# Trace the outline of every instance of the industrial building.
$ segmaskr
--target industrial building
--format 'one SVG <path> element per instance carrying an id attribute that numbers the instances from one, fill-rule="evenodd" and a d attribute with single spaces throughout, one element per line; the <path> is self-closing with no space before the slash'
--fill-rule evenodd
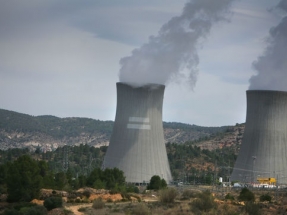
<path id="1" fill-rule="evenodd" d="M 278 184 L 287 184 L 287 92 L 260 90 L 247 90 L 247 110 L 245 130 L 241 146 L 231 177 L 230 181 L 238 181 L 246 183 L 256 183 L 261 178 L 275 178 Z"/>
<path id="2" fill-rule="evenodd" d="M 103 162 L 103 168 L 112 168 L 116 167 L 123 171 L 127 182 L 136 183 L 148 183 L 152 176 L 157 175 L 169 182 L 172 180 L 164 139 L 162 119 L 162 113 L 163 99 L 165 86 L 157 84 L 148 84 L 140 87 L 136 87 L 126 83 L 118 82 L 117 85 L 117 102 L 116 115 L 113 130 L 111 137 L 109 146 Z"/>

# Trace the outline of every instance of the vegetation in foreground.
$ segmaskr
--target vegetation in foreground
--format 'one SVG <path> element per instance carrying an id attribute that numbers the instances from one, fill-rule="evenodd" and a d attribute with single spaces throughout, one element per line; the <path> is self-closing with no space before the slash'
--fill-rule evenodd
<path id="1" fill-rule="evenodd" d="M 274 202 L 260 201 L 261 196 L 265 195 L 267 191 L 254 191 L 255 201 L 240 201 L 238 200 L 241 190 L 228 190 L 232 193 L 224 196 L 235 196 L 234 200 L 227 199 L 222 196 L 222 193 L 215 190 L 196 190 L 193 188 L 188 188 L 181 192 L 176 192 L 176 196 L 172 193 L 165 193 L 166 195 L 170 195 L 168 199 L 173 199 L 173 201 L 161 201 L 160 192 L 175 189 L 166 188 L 152 193 L 158 197 L 157 201 L 151 201 L 151 194 L 149 194 L 150 198 L 148 198 L 148 194 L 140 194 L 143 199 L 139 202 L 131 202 L 101 203 L 103 206 L 95 208 L 91 207 L 83 208 L 79 209 L 85 214 L 100 214 L 147 215 L 171 215 L 175 214 L 184 215 L 257 215 L 285 214 L 287 207 L 284 203 L 287 199 L 286 193 L 282 195 L 279 202 Z"/>

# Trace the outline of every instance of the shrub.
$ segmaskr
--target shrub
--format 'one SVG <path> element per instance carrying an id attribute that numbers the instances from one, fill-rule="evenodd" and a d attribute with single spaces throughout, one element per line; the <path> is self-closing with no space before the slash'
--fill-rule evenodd
<path id="1" fill-rule="evenodd" d="M 225 196 L 225 200 L 234 200 L 235 199 L 234 196 L 229 193 Z"/>
<path id="2" fill-rule="evenodd" d="M 182 198 L 183 199 L 188 199 L 196 197 L 197 194 L 198 193 L 191 190 L 186 189 L 183 191 Z"/>
<path id="3" fill-rule="evenodd" d="M 80 212 L 85 212 L 87 209 L 87 207 L 82 207 L 77 210 Z"/>
<path id="4" fill-rule="evenodd" d="M 127 201 L 131 200 L 131 194 L 126 192 L 121 192 L 121 195 L 123 199 L 121 200 Z"/>
<path id="5" fill-rule="evenodd" d="M 240 214 L 237 207 L 233 207 L 232 205 L 226 204 L 221 205 L 221 203 L 216 210 L 216 211 L 217 212 L 212 214 L 229 215 L 238 215 Z M 211 214 L 213 213 L 212 212 L 208 212 Z M 244 214 L 246 215 L 245 212 Z"/>
<path id="6" fill-rule="evenodd" d="M 108 203 L 112 203 L 114 201 L 110 198 L 108 198 L 107 201 Z"/>
<path id="7" fill-rule="evenodd" d="M 22 207 L 18 209 L 20 210 L 14 209 L 16 208 L 10 209 L 6 209 L 3 214 L 6 215 L 46 215 L 48 214 L 47 209 L 43 206 L 35 205 L 37 206 L 32 206 Z"/>
<path id="8" fill-rule="evenodd" d="M 36 206 L 36 204 L 27 202 L 20 202 L 22 203 L 17 203 L 16 206 L 15 204 L 13 208 L 17 210 L 18 211 L 19 211 L 23 208 L 27 208 Z"/>
<path id="9" fill-rule="evenodd" d="M 264 194 L 260 196 L 260 201 L 262 202 L 267 201 L 271 202 L 272 197 L 268 194 Z"/>
<path id="10" fill-rule="evenodd" d="M 13 209 L 7 209 L 4 211 L 4 215 L 19 215 L 19 212 L 17 210 Z"/>
<path id="11" fill-rule="evenodd" d="M 63 207 L 62 206 L 62 199 L 61 197 L 54 196 L 50 197 L 46 199 L 45 198 L 44 205 L 47 209 L 49 211 L 55 208 Z"/>
<path id="12" fill-rule="evenodd" d="M 191 211 L 192 211 L 197 214 L 203 212 L 207 212 L 211 210 L 212 209 L 216 209 L 217 207 L 217 205 L 215 201 L 214 202 L 214 198 L 210 192 L 210 191 L 207 190 L 203 192 L 198 194 L 196 199 L 195 200 L 191 202 Z"/>
<path id="13" fill-rule="evenodd" d="M 148 207 L 143 203 L 140 203 L 136 205 L 132 210 L 132 214 L 135 215 L 146 215 L 150 214 L 150 211 Z"/>
<path id="14" fill-rule="evenodd" d="M 90 191 L 86 190 L 83 192 L 83 195 L 87 198 L 89 198 L 91 194 Z"/>
<path id="15" fill-rule="evenodd" d="M 133 193 L 131 192 L 135 193 L 139 193 L 140 191 L 138 187 L 132 184 L 128 184 L 125 189 L 127 191 L 125 192 Z"/>
<path id="16" fill-rule="evenodd" d="M 19 211 L 22 212 L 19 214 L 24 215 L 46 215 L 48 214 L 47 209 L 43 206 L 38 205 L 36 206 L 27 208 L 23 208 Z"/>
<path id="17" fill-rule="evenodd" d="M 240 193 L 239 197 L 238 198 L 239 201 L 253 201 L 251 202 L 255 201 L 255 196 L 249 189 L 245 188 L 243 188 Z"/>
<path id="18" fill-rule="evenodd" d="M 92 207 L 95 209 L 101 209 L 105 207 L 105 204 L 101 198 L 97 198 L 99 199 L 94 200 Z"/>
<path id="19" fill-rule="evenodd" d="M 70 215 L 74 213 L 70 210 L 66 209 L 63 210 L 64 214 L 65 215 Z"/>
<path id="20" fill-rule="evenodd" d="M 247 202 L 244 207 L 245 212 L 250 215 L 259 215 L 261 214 L 260 210 L 260 206 L 259 205 L 252 202 Z"/>
<path id="21" fill-rule="evenodd" d="M 138 187 L 136 186 L 135 185 L 133 192 L 136 193 L 140 193 L 140 191 Z"/>
<path id="22" fill-rule="evenodd" d="M 166 189 L 160 190 L 159 195 L 160 202 L 165 203 L 173 203 L 177 195 L 177 191 L 173 188 L 168 188 Z"/>
<path id="23" fill-rule="evenodd" d="M 137 199 L 138 202 L 141 202 L 141 198 L 140 197 L 136 195 L 132 195 L 132 197 Z"/>

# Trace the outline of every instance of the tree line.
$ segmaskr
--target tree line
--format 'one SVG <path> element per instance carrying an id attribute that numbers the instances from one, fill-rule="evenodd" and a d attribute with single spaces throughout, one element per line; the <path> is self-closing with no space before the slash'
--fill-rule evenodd
<path id="1" fill-rule="evenodd" d="M 88 175 L 80 175 L 77 177 L 73 177 L 70 171 L 62 172 L 55 172 L 51 169 L 46 161 L 33 159 L 28 155 L 23 155 L 12 162 L 8 162 L 0 165 L 0 193 L 8 193 L 7 200 L 9 202 L 16 202 L 23 201 L 28 202 L 35 198 L 39 198 L 40 193 L 40 189 L 44 188 L 49 189 L 71 191 L 87 186 L 97 189 L 106 189 L 115 192 L 123 192 L 131 188 L 126 186 L 124 173 L 120 170 L 116 168 L 103 170 L 99 168 L 94 168 Z"/>
<path id="2" fill-rule="evenodd" d="M 4 164 L 8 162 L 12 163 L 21 156 L 28 155 L 39 162 L 44 162 L 48 169 L 52 172 L 60 187 L 79 186 L 76 184 L 85 184 L 84 180 L 96 169 L 100 169 L 108 146 L 104 146 L 97 148 L 84 144 L 77 146 L 68 146 L 60 147 L 53 151 L 42 152 L 39 147 L 33 153 L 27 149 L 11 149 L 4 151 L 0 149 L 0 164 Z M 201 150 L 198 146 L 188 142 L 184 144 L 180 144 L 170 143 L 166 144 L 167 154 L 172 174 L 174 180 L 183 181 L 190 183 L 205 183 L 209 184 L 214 182 L 217 177 L 223 177 L 225 182 L 227 181 L 235 161 L 237 151 L 232 147 L 227 147 L 210 151 L 205 149 Z M 71 182 L 71 178 L 75 178 L 78 179 Z M 66 179 L 70 183 L 64 183 Z M 100 186 L 99 180 L 96 185 Z M 207 164 L 209 168 L 204 168 Z"/>

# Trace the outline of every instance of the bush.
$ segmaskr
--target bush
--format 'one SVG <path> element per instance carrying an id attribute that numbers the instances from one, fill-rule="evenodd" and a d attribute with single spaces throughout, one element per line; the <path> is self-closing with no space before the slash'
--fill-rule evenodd
<path id="1" fill-rule="evenodd" d="M 216 210 L 216 213 L 209 212 L 209 214 L 228 215 L 238 215 L 240 214 L 238 208 L 228 204 L 220 204 Z"/>
<path id="2" fill-rule="evenodd" d="M 126 189 L 126 192 L 133 193 L 139 193 L 140 192 L 138 187 L 132 184 L 128 184 L 125 189 Z"/>
<path id="3" fill-rule="evenodd" d="M 150 211 L 148 207 L 143 203 L 140 203 L 136 205 L 132 210 L 132 214 L 135 215 L 149 215 L 150 213 Z"/>
<path id="4" fill-rule="evenodd" d="M 112 203 L 114 201 L 110 198 L 108 198 L 107 201 L 108 203 Z"/>
<path id="5" fill-rule="evenodd" d="M 250 215 L 259 215 L 261 214 L 260 210 L 260 206 L 259 205 L 252 202 L 247 202 L 244 207 L 245 212 Z"/>
<path id="6" fill-rule="evenodd" d="M 6 215 L 19 215 L 19 212 L 17 210 L 13 209 L 6 209 L 3 214 Z"/>
<path id="7" fill-rule="evenodd" d="M 87 211 L 87 207 L 82 207 L 78 209 L 79 212 L 83 212 Z"/>
<path id="8" fill-rule="evenodd" d="M 20 203 L 16 203 L 18 204 L 14 205 L 13 209 L 17 210 L 18 211 L 19 211 L 23 208 L 27 208 L 36 206 L 36 204 L 27 202 L 22 202 Z"/>
<path id="9" fill-rule="evenodd" d="M 214 198 L 210 192 L 210 191 L 207 190 L 203 192 L 198 194 L 196 199 L 195 200 L 191 202 L 191 212 L 192 210 L 195 214 L 199 214 L 202 212 L 207 212 L 211 210 L 212 209 L 216 209 L 217 207 L 217 205 L 215 201 L 214 202 Z"/>
<path id="10" fill-rule="evenodd" d="M 17 210 L 16 208 L 10 209 L 6 209 L 3 214 L 6 215 L 46 215 L 48 214 L 47 209 L 43 206 L 38 205 L 36 206 L 30 206 L 22 207 Z"/>
<path id="11" fill-rule="evenodd" d="M 91 194 L 90 191 L 86 190 L 83 192 L 83 195 L 87 198 L 89 198 Z"/>
<path id="12" fill-rule="evenodd" d="M 234 200 L 235 199 L 234 196 L 229 193 L 225 196 L 225 200 Z"/>
<path id="13" fill-rule="evenodd" d="M 36 206 L 27 208 L 23 208 L 19 211 L 22 212 L 19 214 L 24 215 L 46 215 L 48 214 L 47 209 L 43 206 L 38 205 Z"/>
<path id="14" fill-rule="evenodd" d="M 191 190 L 186 189 L 183 191 L 182 198 L 183 199 L 188 199 L 196 197 L 197 194 L 198 193 Z"/>
<path id="15" fill-rule="evenodd" d="M 268 194 L 264 194 L 260 196 L 260 201 L 262 202 L 267 201 L 271 202 L 272 197 Z"/>
<path id="16" fill-rule="evenodd" d="M 240 193 L 239 197 L 238 198 L 239 201 L 249 201 L 254 202 L 255 200 L 255 196 L 249 189 L 245 188 L 243 188 Z"/>
<path id="17" fill-rule="evenodd" d="M 62 198 L 60 197 L 59 197 L 54 196 L 50 197 L 46 199 L 45 198 L 44 205 L 47 209 L 49 211 L 55 208 L 63 207 L 62 206 Z"/>
<path id="18" fill-rule="evenodd" d="M 135 185 L 133 192 L 138 194 L 139 192 L 140 194 L 140 191 L 138 187 L 136 186 Z"/>
<path id="19" fill-rule="evenodd" d="M 173 203 L 177 195 L 177 191 L 173 188 L 168 188 L 166 189 L 160 190 L 159 195 L 160 202 L 165 203 Z"/>
<path id="20" fill-rule="evenodd" d="M 97 198 L 99 199 L 94 200 L 92 207 L 95 209 L 101 209 L 105 207 L 105 204 L 101 198 Z"/>

